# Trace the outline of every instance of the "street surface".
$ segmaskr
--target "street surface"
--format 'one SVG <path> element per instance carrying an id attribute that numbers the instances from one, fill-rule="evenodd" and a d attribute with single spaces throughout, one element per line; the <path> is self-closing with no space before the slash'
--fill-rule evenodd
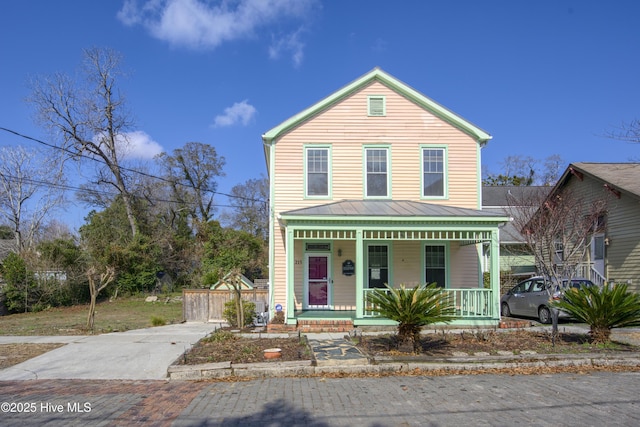
<path id="1" fill-rule="evenodd" d="M 436 377 L 326 378 L 273 378 L 240 382 L 133 381 L 115 380 L 40 380 L 0 382 L 0 425 L 5 426 L 114 426 L 298 426 L 313 427 L 336 426 L 522 426 L 640 426 L 640 373 L 620 373 L 602 372 L 590 374 L 518 375 L 473 375 Z"/>

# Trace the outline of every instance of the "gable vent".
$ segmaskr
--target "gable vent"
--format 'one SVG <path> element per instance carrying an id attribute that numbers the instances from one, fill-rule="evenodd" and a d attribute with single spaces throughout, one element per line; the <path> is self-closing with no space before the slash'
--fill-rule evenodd
<path id="1" fill-rule="evenodd" d="M 368 116 L 386 116 L 385 105 L 385 96 L 368 96 Z"/>

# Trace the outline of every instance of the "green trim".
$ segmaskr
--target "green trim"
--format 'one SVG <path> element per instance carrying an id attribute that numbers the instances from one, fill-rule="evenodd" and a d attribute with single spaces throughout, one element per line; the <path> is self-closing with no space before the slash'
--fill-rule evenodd
<path id="1" fill-rule="evenodd" d="M 304 187 L 303 192 L 305 199 L 324 200 L 332 200 L 332 148 L 331 144 L 305 144 L 303 147 L 303 183 Z M 327 150 L 327 195 L 308 195 L 308 174 L 307 168 L 308 164 L 307 157 L 308 150 Z"/>
<path id="2" fill-rule="evenodd" d="M 420 144 L 420 181 L 421 185 L 420 190 L 420 196 L 421 200 L 449 200 L 449 186 L 448 155 L 448 145 L 436 144 Z M 443 196 L 433 196 L 424 194 L 424 150 L 437 150 L 443 150 Z"/>
<path id="3" fill-rule="evenodd" d="M 483 326 L 494 327 L 498 327 L 500 320 L 498 319 L 472 319 L 470 318 L 466 319 L 455 319 L 448 323 L 436 323 L 425 327 L 425 330 L 431 330 L 437 328 L 445 328 L 453 326 L 460 327 L 460 326 L 469 327 Z M 391 320 L 379 318 L 358 318 L 354 319 L 354 326 L 397 326 L 397 322 Z"/>
<path id="4" fill-rule="evenodd" d="M 266 132 L 262 137 L 263 141 L 268 144 L 274 143 L 277 139 L 302 123 L 319 114 L 374 81 L 378 81 L 413 102 L 472 137 L 480 144 L 484 144 L 492 138 L 488 133 L 402 82 L 378 68 L 377 67 L 339 90 Z"/>
<path id="5" fill-rule="evenodd" d="M 362 149 L 363 181 L 363 199 L 377 199 L 379 200 L 392 199 L 392 168 L 391 159 L 392 155 L 391 150 L 391 144 L 365 144 Z M 369 149 L 386 150 L 387 178 L 387 196 L 368 196 L 367 191 L 367 179 L 368 175 L 367 168 L 367 150 L 371 150 Z"/>
<path id="6" fill-rule="evenodd" d="M 482 209 L 483 189 L 482 181 L 481 150 L 482 147 L 479 145 L 477 145 L 476 150 L 476 166 L 477 170 L 476 175 L 477 185 L 477 189 L 476 193 L 477 197 L 477 209 L 480 210 Z"/>
<path id="7" fill-rule="evenodd" d="M 428 284 L 426 278 L 426 246 L 443 246 L 445 253 L 444 252 L 445 260 L 445 284 L 444 289 L 450 288 L 451 280 L 450 276 L 451 268 L 450 245 L 450 241 L 439 241 L 428 240 L 424 241 L 420 241 L 421 247 L 421 259 L 420 263 L 421 267 L 421 279 L 423 284 Z"/>

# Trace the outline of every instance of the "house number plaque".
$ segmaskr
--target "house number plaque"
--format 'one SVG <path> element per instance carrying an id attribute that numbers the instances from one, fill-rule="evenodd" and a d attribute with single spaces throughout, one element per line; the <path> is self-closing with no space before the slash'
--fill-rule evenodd
<path id="1" fill-rule="evenodd" d="M 343 262 L 342 267 L 342 274 L 346 276 L 350 276 L 354 274 L 355 272 L 355 265 L 353 261 L 351 260 L 347 260 Z"/>

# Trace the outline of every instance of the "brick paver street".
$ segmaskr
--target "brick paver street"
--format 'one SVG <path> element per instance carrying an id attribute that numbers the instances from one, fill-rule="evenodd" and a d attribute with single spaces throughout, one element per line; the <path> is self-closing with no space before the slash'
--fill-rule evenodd
<path id="1" fill-rule="evenodd" d="M 161 426 L 304 426 L 309 427 L 332 426 L 476 426 L 489 425 L 584 426 L 640 426 L 640 373 L 616 373 L 603 372 L 591 374 L 517 375 L 474 375 L 435 377 L 425 376 L 412 377 L 406 376 L 376 378 L 273 378 L 240 382 L 116 381 L 50 380 L 0 382 L 0 426 L 51 425 L 80 426 L 116 425 Z"/>

